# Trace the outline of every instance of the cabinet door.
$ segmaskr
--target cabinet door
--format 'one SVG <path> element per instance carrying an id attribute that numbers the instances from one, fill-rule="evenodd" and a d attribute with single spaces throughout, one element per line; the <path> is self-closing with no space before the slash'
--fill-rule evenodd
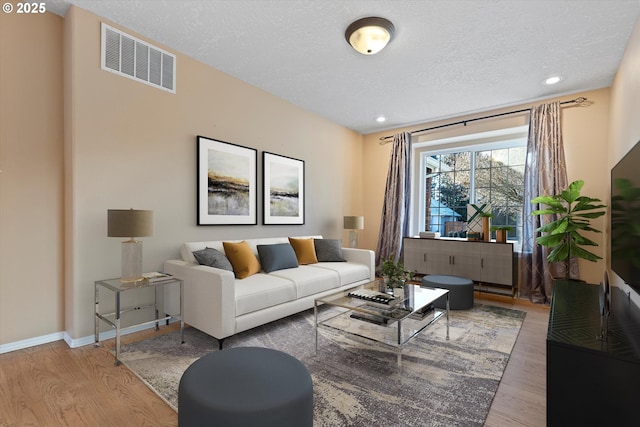
<path id="1" fill-rule="evenodd" d="M 451 242 L 433 239 L 426 239 L 408 238 L 404 240 L 404 264 L 407 269 L 411 271 L 415 271 L 422 274 L 451 274 L 450 249 L 447 245 Z"/>
<path id="2" fill-rule="evenodd" d="M 425 275 L 426 268 L 425 264 L 424 248 L 421 241 L 416 239 L 406 238 L 403 240 L 404 246 L 404 265 L 407 270 L 420 273 Z"/>
<path id="3" fill-rule="evenodd" d="M 476 281 L 480 280 L 481 272 L 481 248 L 485 245 L 474 242 L 454 242 L 447 242 L 449 247 L 447 248 L 451 258 L 451 274 L 461 277 L 467 278 Z"/>
<path id="4" fill-rule="evenodd" d="M 491 244 L 482 245 L 482 256 L 481 281 L 483 282 L 513 286 L 513 244 L 501 244 L 495 243 Z"/>

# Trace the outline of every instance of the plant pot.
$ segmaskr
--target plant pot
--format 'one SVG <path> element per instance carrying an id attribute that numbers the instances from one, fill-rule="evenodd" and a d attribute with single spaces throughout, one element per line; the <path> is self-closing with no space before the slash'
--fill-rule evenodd
<path id="1" fill-rule="evenodd" d="M 393 295 L 398 298 L 403 299 L 404 297 L 404 287 L 400 288 L 393 288 Z"/>
<path id="2" fill-rule="evenodd" d="M 508 230 L 496 230 L 496 242 L 499 243 L 506 243 L 507 239 Z"/>

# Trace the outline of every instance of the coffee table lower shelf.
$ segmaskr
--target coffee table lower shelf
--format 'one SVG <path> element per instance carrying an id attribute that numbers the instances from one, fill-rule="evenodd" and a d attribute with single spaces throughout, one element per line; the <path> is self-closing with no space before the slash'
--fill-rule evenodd
<path id="1" fill-rule="evenodd" d="M 442 318 L 446 317 L 446 339 L 449 340 L 449 322 L 448 309 L 429 308 L 424 310 L 423 314 L 414 312 L 399 319 L 395 319 L 378 313 L 380 309 L 366 305 L 336 304 L 334 300 L 321 299 L 316 301 L 314 305 L 315 333 L 315 351 L 318 352 L 318 329 L 322 328 L 334 330 L 367 339 L 396 349 L 398 366 L 402 365 L 402 351 L 404 346 L 413 338 Z M 319 320 L 319 305 L 328 305 L 327 319 Z"/>

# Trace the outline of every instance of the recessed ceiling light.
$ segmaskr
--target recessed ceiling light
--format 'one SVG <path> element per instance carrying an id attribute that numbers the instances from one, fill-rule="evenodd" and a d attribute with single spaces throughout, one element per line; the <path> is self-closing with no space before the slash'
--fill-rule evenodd
<path id="1" fill-rule="evenodd" d="M 379 116 L 375 118 L 375 121 L 379 123 L 382 123 L 386 121 L 388 119 L 384 116 Z"/>
<path id="2" fill-rule="evenodd" d="M 545 79 L 544 83 L 547 85 L 553 85 L 558 83 L 563 80 L 563 77 L 561 76 L 552 76 L 546 79 Z"/>

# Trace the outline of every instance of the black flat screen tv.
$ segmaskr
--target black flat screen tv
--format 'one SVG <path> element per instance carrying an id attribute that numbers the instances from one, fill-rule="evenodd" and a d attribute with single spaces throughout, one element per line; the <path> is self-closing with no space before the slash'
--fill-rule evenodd
<path id="1" fill-rule="evenodd" d="M 640 294 L 640 141 L 611 169 L 610 238 L 611 260 L 611 268 L 622 280 Z"/>

